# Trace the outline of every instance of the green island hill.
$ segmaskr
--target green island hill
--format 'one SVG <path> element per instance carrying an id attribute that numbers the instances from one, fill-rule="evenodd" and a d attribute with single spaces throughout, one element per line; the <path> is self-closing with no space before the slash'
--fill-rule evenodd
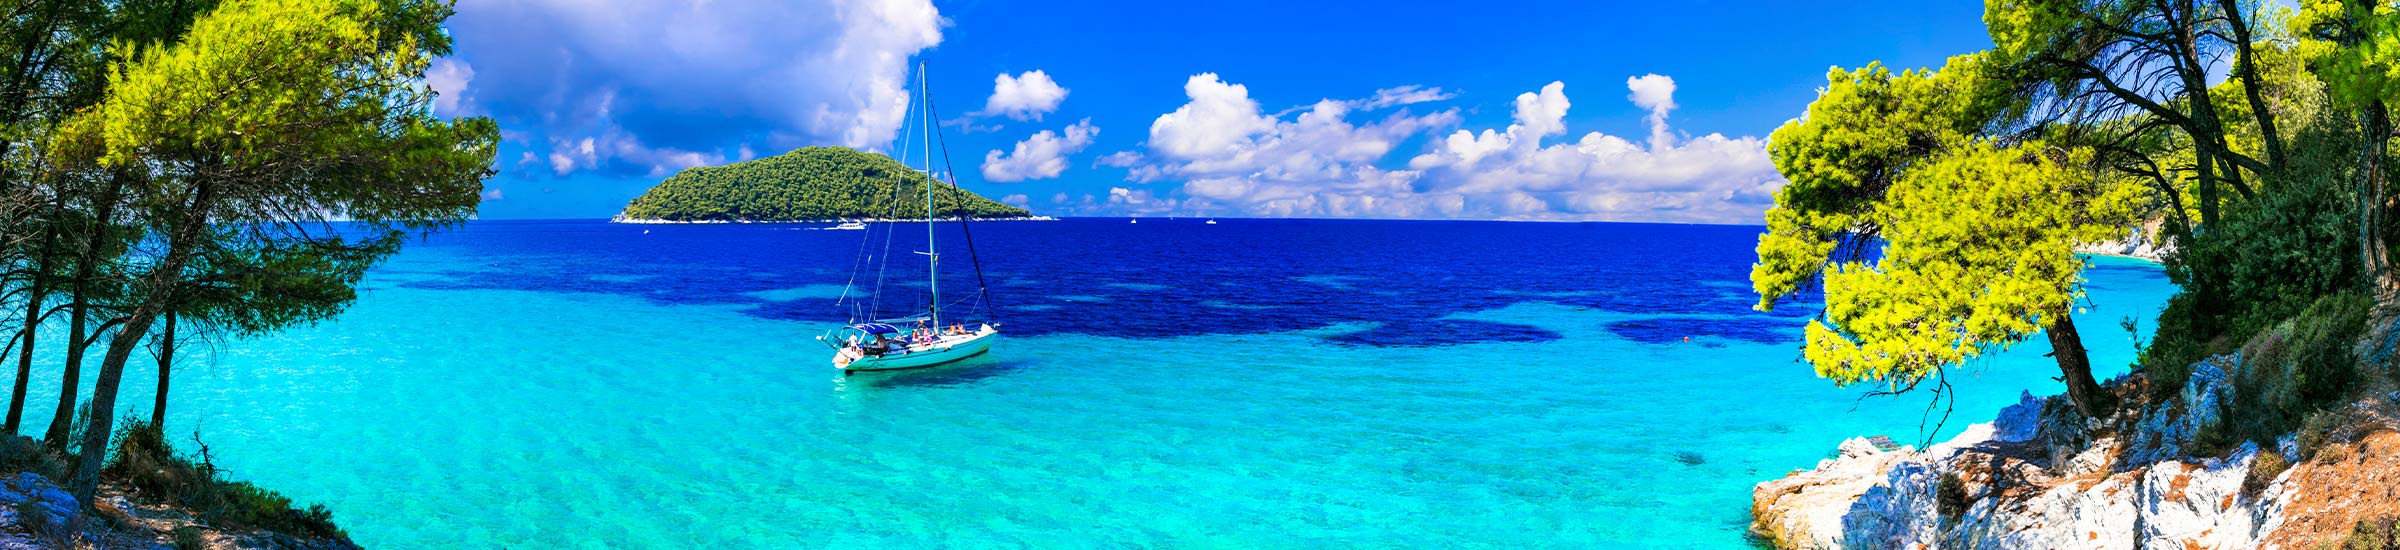
<path id="1" fill-rule="evenodd" d="M 614 220 L 639 223 L 774 222 L 805 222 L 888 219 L 925 219 L 925 184 L 934 184 L 935 210 L 945 218 L 962 214 L 981 219 L 1033 218 L 1027 210 L 992 200 L 935 180 L 886 156 L 839 147 L 806 147 L 781 155 L 720 166 L 690 168 L 673 175 L 630 202 Z"/>

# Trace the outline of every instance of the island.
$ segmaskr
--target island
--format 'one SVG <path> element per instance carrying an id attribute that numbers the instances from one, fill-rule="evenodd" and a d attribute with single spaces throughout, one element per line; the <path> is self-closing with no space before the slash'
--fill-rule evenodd
<path id="1" fill-rule="evenodd" d="M 962 215 L 979 219 L 1037 219 L 1026 209 L 992 200 L 935 180 L 926 174 L 883 155 L 839 147 L 806 147 L 781 155 L 720 166 L 688 168 L 668 178 L 631 201 L 613 221 L 624 223 L 749 223 L 893 220 L 921 220 L 926 218 L 925 184 L 934 184 L 934 209 L 943 219 Z"/>

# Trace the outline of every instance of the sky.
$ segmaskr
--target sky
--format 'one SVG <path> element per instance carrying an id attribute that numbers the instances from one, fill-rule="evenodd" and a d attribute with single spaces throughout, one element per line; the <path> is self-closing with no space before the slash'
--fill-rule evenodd
<path id="1" fill-rule="evenodd" d="M 1782 181 L 1764 150 L 1768 134 L 1803 111 L 1834 66 L 1927 67 L 1991 44 L 1980 22 L 1981 2 L 1618 2 L 1536 0 L 1501 2 L 1242 0 L 1199 2 L 929 0 L 462 0 L 448 25 L 457 50 L 428 71 L 440 116 L 492 116 L 503 129 L 503 144 L 479 214 L 485 219 L 604 218 L 677 170 L 771 156 L 804 146 L 841 146 L 888 153 L 907 147 L 910 164 L 922 166 L 918 78 L 930 93 L 948 163 L 962 187 L 1045 215 L 1473 219 L 1757 224 Z"/>

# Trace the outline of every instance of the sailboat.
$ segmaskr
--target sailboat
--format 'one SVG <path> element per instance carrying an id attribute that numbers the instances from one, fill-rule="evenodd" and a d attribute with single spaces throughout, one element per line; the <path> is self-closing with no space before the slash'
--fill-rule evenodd
<path id="1" fill-rule="evenodd" d="M 844 328 L 817 338 L 835 350 L 830 364 L 847 375 L 853 372 L 925 368 L 953 363 L 984 354 L 1000 339 L 996 321 L 947 324 L 940 289 L 940 254 L 934 225 L 937 218 L 934 190 L 940 182 L 936 174 L 955 174 L 953 170 L 935 173 L 932 158 L 933 140 L 937 135 L 931 124 L 932 101 L 925 91 L 924 64 L 919 63 L 919 89 L 924 102 L 920 122 L 925 137 L 924 172 L 904 177 L 918 177 L 925 190 L 926 220 L 926 250 L 915 253 L 926 257 L 928 300 L 921 309 L 895 318 L 875 318 L 881 304 L 882 264 L 876 266 L 875 292 L 866 297 L 871 306 L 852 315 L 852 321 Z M 980 260 L 973 255 L 972 234 L 964 228 L 968 222 L 964 207 L 954 209 L 966 239 L 969 260 L 975 264 L 977 283 L 982 283 Z M 872 257 L 863 254 L 876 233 L 870 230 L 861 245 L 861 261 L 854 264 L 853 283 Z M 981 298 L 986 316 L 990 314 L 988 290 L 980 287 L 975 298 Z M 890 223 L 884 234 L 887 248 L 901 224 Z M 850 299 L 849 288 L 856 285 L 847 285 L 839 304 Z M 908 152 L 904 145 L 899 155 L 904 163 Z M 954 175 L 949 184 L 956 186 Z"/>

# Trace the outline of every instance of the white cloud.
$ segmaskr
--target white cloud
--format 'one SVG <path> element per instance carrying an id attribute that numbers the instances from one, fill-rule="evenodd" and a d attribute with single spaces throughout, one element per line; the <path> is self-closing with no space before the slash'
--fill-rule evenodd
<path id="1" fill-rule="evenodd" d="M 1028 196 L 1024 194 L 1011 194 L 1001 198 L 1000 202 L 1021 207 L 1030 207 L 1030 200 Z"/>
<path id="2" fill-rule="evenodd" d="M 1205 73 L 1188 78 L 1184 89 L 1190 101 L 1173 111 L 1157 118 L 1150 129 L 1149 148 L 1168 157 L 1190 159 L 1232 154 L 1253 135 L 1272 129 L 1277 121 L 1260 113 L 1259 104 L 1248 97 L 1247 88 L 1238 84 L 1226 84 L 1214 73 Z"/>
<path id="3" fill-rule="evenodd" d="M 977 114 L 987 116 L 1004 116 L 1019 121 L 1040 120 L 1044 114 L 1055 111 L 1070 91 L 1061 86 L 1042 70 L 1032 70 L 1013 77 L 1004 73 L 996 75 L 993 93 L 987 100 L 985 108 Z"/>
<path id="4" fill-rule="evenodd" d="M 1630 92 L 1627 98 L 1650 113 L 1647 119 L 1652 128 L 1651 143 L 1653 147 L 1661 147 L 1671 142 L 1672 134 L 1668 131 L 1667 116 L 1677 106 L 1673 100 L 1676 85 L 1671 77 L 1655 74 L 1648 74 L 1638 77 L 1629 77 L 1626 82 Z"/>
<path id="5" fill-rule="evenodd" d="M 466 116 L 478 113 L 471 99 L 468 87 L 475 74 L 471 66 L 465 62 L 451 58 L 444 58 L 435 61 L 427 68 L 425 83 L 436 92 L 433 108 L 435 114 L 443 116 Z"/>
<path id="6" fill-rule="evenodd" d="M 1293 117 L 1263 115 L 1242 85 L 1224 83 L 1215 74 L 1201 74 L 1186 83 L 1187 104 L 1159 118 L 1152 126 L 1147 154 L 1113 155 L 1106 161 L 1131 163 L 1128 180 L 1139 182 L 1180 182 L 1181 211 L 1283 216 L 1661 221 L 1754 223 L 1782 182 L 1766 156 L 1762 138 L 1711 135 L 1679 140 L 1664 122 L 1674 106 L 1672 80 L 1662 76 L 1638 77 L 1627 82 L 1634 102 L 1651 112 L 1652 139 L 1644 145 L 1594 131 L 1568 143 L 1544 144 L 1546 138 L 1568 134 L 1564 121 L 1571 103 L 1559 81 L 1515 97 L 1512 124 L 1503 129 L 1459 130 L 1433 142 L 1402 169 L 1381 168 L 1397 143 L 1458 125 L 1456 109 L 1421 115 L 1404 111 L 1366 122 L 1350 122 L 1358 107 L 1376 104 L 1378 99 L 1320 101 Z M 1174 197 L 1136 197 L 1129 188 L 1099 206 L 1125 211 L 1157 207 Z M 1403 97 L 1408 94 L 1379 91 L 1377 97 Z"/>
<path id="7" fill-rule="evenodd" d="M 1419 116 L 1404 110 L 1370 122 L 1351 123 L 1355 101 L 1321 100 L 1288 120 L 1264 114 L 1243 85 L 1226 83 L 1212 72 L 1190 77 L 1185 87 L 1188 103 L 1154 121 L 1147 144 L 1149 151 L 1129 173 L 1131 181 L 1181 180 L 1185 207 L 1196 209 L 1230 208 L 1269 216 L 1375 216 L 1395 209 L 1428 216 L 1440 213 L 1382 200 L 1408 194 L 1413 173 L 1381 169 L 1375 165 L 1404 139 L 1429 129 L 1452 126 L 1459 120 L 1454 109 Z"/>
<path id="8" fill-rule="evenodd" d="M 1062 135 L 1048 130 L 1042 130 L 1025 140 L 1016 142 L 1012 151 L 1005 154 L 998 150 L 989 151 L 981 167 L 982 177 L 991 182 L 1011 182 L 1058 177 L 1067 168 L 1066 156 L 1080 151 L 1091 144 L 1099 130 L 1087 118 L 1065 128 Z"/>
<path id="9" fill-rule="evenodd" d="M 595 138 L 602 143 L 589 158 L 574 158 L 579 151 L 545 153 L 552 171 L 604 170 L 619 175 L 658 173 L 694 159 L 725 158 L 744 145 L 774 152 L 805 145 L 831 144 L 870 149 L 888 148 L 909 111 L 909 58 L 941 42 L 945 22 L 929 0 L 628 0 L 599 3 L 583 0 L 464 0 L 446 26 L 459 41 L 458 77 L 472 76 L 472 108 L 514 115 L 501 124 L 533 135 L 514 141 L 528 145 Z M 619 149 L 657 152 L 635 157 L 615 156 L 608 142 L 641 145 Z"/>
<path id="10" fill-rule="evenodd" d="M 645 168 L 641 175 L 653 177 L 668 175 L 686 168 L 725 164 L 729 159 L 722 153 L 691 151 L 647 145 L 627 131 L 611 126 L 601 134 L 578 139 L 552 138 L 551 151 L 546 158 L 554 174 L 563 176 L 579 171 L 592 169 L 611 163 Z M 755 154 L 745 145 L 734 160 L 748 160 Z"/>
<path id="11" fill-rule="evenodd" d="M 505 199 L 505 195 L 502 189 L 496 188 L 484 190 L 480 195 L 481 199 L 485 201 L 497 201 Z"/>
<path id="12" fill-rule="evenodd" d="M 1480 209 L 1508 218 L 1754 223 L 1783 182 L 1765 151 L 1765 140 L 1753 137 L 1729 138 L 1717 133 L 1678 141 L 1665 121 L 1674 107 L 1672 79 L 1652 74 L 1628 80 L 1629 99 L 1650 112 L 1652 134 L 1647 145 L 1593 131 L 1572 142 L 1541 146 L 1540 137 L 1562 132 L 1567 101 L 1560 82 L 1545 87 L 1540 94 L 1519 96 L 1515 124 L 1503 134 L 1487 130 L 1479 135 L 1461 130 L 1409 162 L 1412 168 L 1424 171 L 1420 187 L 1462 195 L 1471 210 Z"/>
<path id="13" fill-rule="evenodd" d="M 1373 110 L 1397 106 L 1448 100 L 1456 97 L 1456 93 L 1450 93 L 1438 87 L 1427 87 L 1419 85 L 1406 85 L 1376 90 L 1372 97 L 1348 102 L 1355 110 Z"/>
<path id="14" fill-rule="evenodd" d="M 1137 165 L 1144 159 L 1140 153 L 1133 151 L 1120 151 L 1100 157 L 1096 162 L 1098 165 L 1122 168 L 1129 168 Z"/>

